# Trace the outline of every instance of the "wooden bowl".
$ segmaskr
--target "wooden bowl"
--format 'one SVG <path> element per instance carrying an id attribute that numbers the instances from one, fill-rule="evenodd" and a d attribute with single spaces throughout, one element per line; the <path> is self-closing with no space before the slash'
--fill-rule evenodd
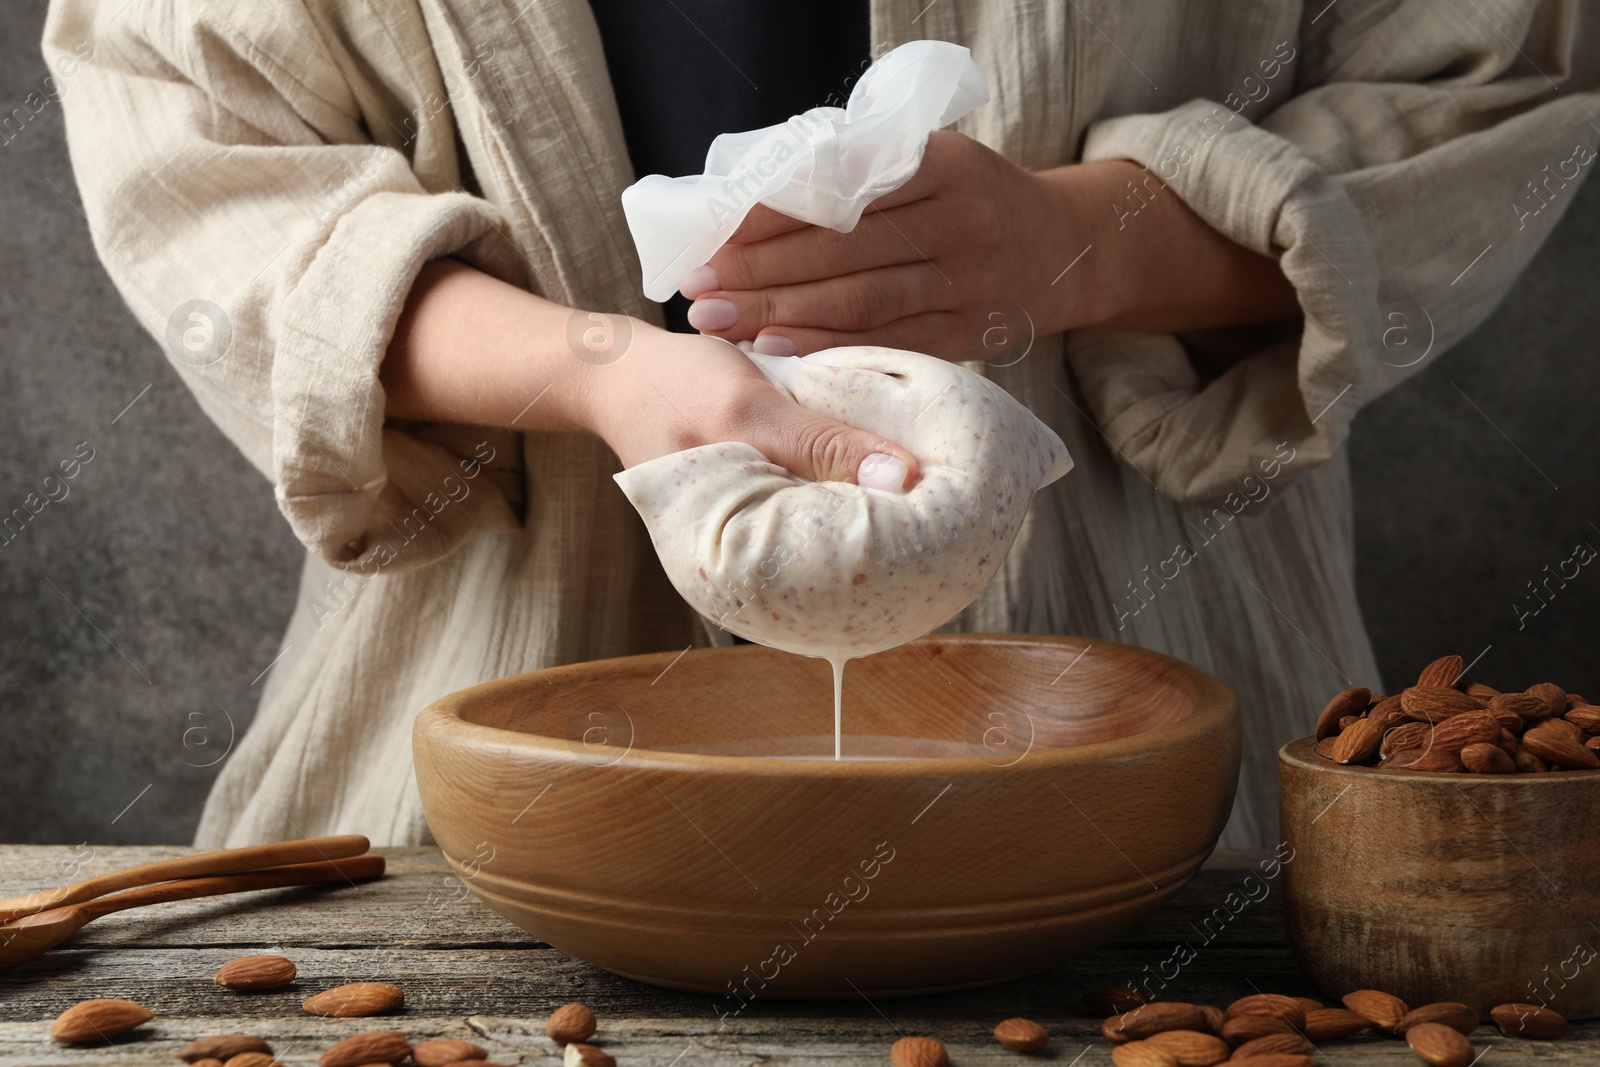
<path id="1" fill-rule="evenodd" d="M 419 713 L 413 738 L 416 771 L 428 823 L 444 854 L 474 893 L 513 923 L 567 953 L 644 982 L 713 994 L 730 1014 L 753 997 L 894 994 L 972 987 L 1034 972 L 1110 938 L 1181 888 L 1209 854 L 1231 810 L 1240 756 L 1240 720 L 1233 695 L 1220 681 L 1176 659 L 1116 643 L 1063 637 L 937 636 L 851 663 L 845 673 L 844 761 L 833 761 L 832 681 L 828 664 L 753 645 L 580 663 L 491 682 L 443 698 Z"/>
<path id="2" fill-rule="evenodd" d="M 1304 970 L 1330 998 L 1364 987 L 1388 991 L 1415 1005 L 1437 1001 L 1462 1001 L 1486 1016 L 1489 1008 L 1508 1001 L 1544 1004 L 1571 1018 L 1600 1016 L 1600 836 L 1600 770 L 1508 775 L 1441 774 L 1342 766 L 1314 755 L 1314 739 L 1305 737 L 1279 750 L 1282 832 L 1294 855 L 1284 866 L 1285 916 L 1289 941 Z"/>

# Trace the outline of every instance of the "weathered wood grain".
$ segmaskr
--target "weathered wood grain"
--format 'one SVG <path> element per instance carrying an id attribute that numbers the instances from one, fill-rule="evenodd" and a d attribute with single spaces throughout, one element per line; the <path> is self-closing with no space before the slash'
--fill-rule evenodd
<path id="1" fill-rule="evenodd" d="M 1224 1003 L 1256 989 L 1315 995 L 1284 946 L 1278 883 L 1257 881 L 1268 893 L 1232 915 L 1224 903 L 1257 866 L 1251 854 L 1219 854 L 1166 908 L 1116 942 L 1040 975 L 989 989 L 913 999 L 788 1002 L 755 998 L 740 1014 L 720 1018 L 716 998 L 659 990 L 608 974 L 536 942 L 467 895 L 433 849 L 383 849 L 391 873 L 380 882 L 350 888 L 267 891 L 247 897 L 187 901 L 114 915 L 91 925 L 62 947 L 0 978 L 0 1065 L 177 1065 L 176 1050 L 197 1035 L 235 1031 L 257 1032 L 272 1042 L 286 1064 L 311 1064 L 332 1041 L 363 1029 L 396 1028 L 414 1037 L 457 1036 L 480 1042 L 501 1062 L 556 1067 L 559 1051 L 542 1035 L 543 1017 L 558 1004 L 580 999 L 596 1009 L 605 1045 L 624 1067 L 740 1067 L 795 1064 L 820 1067 L 881 1067 L 899 1033 L 927 1033 L 947 1043 L 956 1067 L 1017 1067 L 1015 1057 L 988 1036 L 994 1022 L 1017 1013 L 1039 1020 L 1055 1035 L 1043 1059 L 1063 1067 L 1105 1067 L 1110 1049 L 1077 999 L 1085 988 L 1157 975 L 1180 941 L 1196 951 L 1163 992 L 1170 997 Z M 0 895 L 23 892 L 190 850 L 142 847 L 101 848 L 74 872 L 60 868 L 68 847 L 0 846 Z M 145 1004 L 159 1015 L 145 1031 L 107 1049 L 67 1049 L 48 1039 L 48 1021 L 71 1003 L 93 996 L 120 996 Z M 408 1007 L 400 1014 L 367 1020 L 315 1018 L 300 1010 L 301 999 L 325 987 L 367 977 L 397 982 L 407 990 Z M 1569 1040 L 1535 1046 L 1482 1028 L 1474 1038 L 1480 1050 L 1492 1045 L 1490 1064 L 1600 1062 L 1600 1024 L 1583 1024 Z M 233 955 L 277 950 L 297 961 L 301 977 L 284 990 L 245 994 L 215 987 L 211 973 Z M 1367 1037 L 1327 1047 L 1323 1061 L 1342 1067 L 1413 1067 L 1417 1062 L 1401 1042 Z"/>

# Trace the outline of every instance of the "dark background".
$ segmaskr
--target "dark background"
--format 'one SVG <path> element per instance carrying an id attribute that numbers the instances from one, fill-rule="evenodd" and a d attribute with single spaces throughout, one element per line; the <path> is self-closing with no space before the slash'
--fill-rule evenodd
<path id="1" fill-rule="evenodd" d="M 50 503 L 0 556 L 0 842 L 188 842 L 230 730 L 243 732 L 294 603 L 300 551 L 277 512 L 269 486 L 204 416 L 114 291 L 93 252 L 65 151 L 59 103 L 50 102 L 0 148 L 0 514 L 6 514 L 85 441 L 95 452 L 62 501 Z M 1600 352 L 1600 185 L 1591 180 L 1576 192 L 1565 221 L 1502 305 L 1468 341 L 1359 415 L 1352 441 L 1360 594 L 1389 690 L 1407 683 L 1427 660 L 1453 650 L 1470 659 L 1488 649 L 1472 676 L 1508 688 L 1550 679 L 1600 702 L 1600 566 L 1589 566 L 1520 630 L 1514 604 L 1536 605 L 1526 589 L 1586 541 L 1600 549 Z M 38 51 L 43 2 L 0 6 L 0 109 L 20 108 L 48 74 Z"/>

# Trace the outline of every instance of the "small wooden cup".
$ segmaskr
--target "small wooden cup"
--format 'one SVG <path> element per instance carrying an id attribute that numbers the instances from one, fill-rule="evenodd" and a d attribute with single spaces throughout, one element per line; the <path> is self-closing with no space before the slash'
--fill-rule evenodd
<path id="1" fill-rule="evenodd" d="M 1282 833 L 1294 854 L 1285 864 L 1285 920 L 1290 944 L 1303 968 L 1324 993 L 1335 998 L 1362 987 L 1387 991 L 1415 1006 L 1440 1000 L 1467 1003 L 1486 1018 L 1490 1007 L 1509 1002 L 1542 1004 L 1572 1019 L 1600 1014 L 1600 770 L 1500 775 L 1453 774 L 1342 766 L 1315 755 L 1313 737 L 1287 743 L 1279 752 Z"/>

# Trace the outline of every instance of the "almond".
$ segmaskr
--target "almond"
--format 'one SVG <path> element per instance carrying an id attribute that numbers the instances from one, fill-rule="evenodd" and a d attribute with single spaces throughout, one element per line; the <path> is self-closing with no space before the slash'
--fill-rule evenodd
<path id="1" fill-rule="evenodd" d="M 1600 756 L 1574 739 L 1554 721 L 1547 721 L 1529 729 L 1523 735 L 1522 742 L 1530 751 L 1551 766 L 1575 769 L 1600 769 Z"/>
<path id="2" fill-rule="evenodd" d="M 1422 670 L 1416 683 L 1418 687 L 1454 687 L 1465 668 L 1465 661 L 1460 655 L 1448 655 L 1435 660 Z"/>
<path id="3" fill-rule="evenodd" d="M 1382 722 L 1386 727 L 1392 727 L 1406 721 L 1406 715 L 1401 706 L 1399 696 L 1385 697 L 1378 705 L 1369 710 L 1366 717 Z"/>
<path id="4" fill-rule="evenodd" d="M 1320 1008 L 1305 1013 L 1304 1035 L 1313 1042 L 1336 1040 L 1351 1036 L 1371 1027 L 1371 1021 L 1353 1011 L 1341 1008 Z"/>
<path id="5" fill-rule="evenodd" d="M 1371 719 L 1359 719 L 1337 736 L 1331 755 L 1335 762 L 1343 764 L 1359 763 L 1369 759 L 1377 753 L 1384 734 L 1384 722 Z"/>
<path id="6" fill-rule="evenodd" d="M 1036 1051 L 1045 1047 L 1049 1040 L 1049 1032 L 1037 1023 L 1027 1019 L 1018 1017 L 1005 1020 L 995 1026 L 993 1031 L 995 1038 L 1003 1045 L 1016 1051 L 1029 1052 Z"/>
<path id="7" fill-rule="evenodd" d="M 486 1060 L 488 1054 L 486 1049 L 473 1043 L 457 1039 L 436 1038 L 415 1045 L 412 1050 L 412 1056 L 418 1067 L 442 1067 L 463 1061 Z"/>
<path id="8" fill-rule="evenodd" d="M 279 1061 L 273 1054 L 256 1051 L 248 1051 L 236 1054 L 225 1061 L 224 1067 L 274 1067 Z"/>
<path id="9" fill-rule="evenodd" d="M 1295 1033 L 1297 1029 L 1279 1015 L 1243 1014 L 1227 1019 L 1222 1028 L 1221 1037 L 1231 1045 L 1238 1046 L 1263 1037 L 1276 1034 Z"/>
<path id="10" fill-rule="evenodd" d="M 1124 1014 L 1106 1019 L 1102 1025 L 1102 1034 L 1114 1041 L 1140 1040 L 1159 1032 L 1170 1030 L 1200 1030 L 1206 1026 L 1207 1017 L 1201 1006 L 1183 1002 L 1158 1001 L 1144 1005 Z"/>
<path id="11" fill-rule="evenodd" d="M 1396 1024 L 1392 1031 L 1403 1037 L 1411 1027 L 1425 1023 L 1436 1023 L 1450 1027 L 1465 1035 L 1469 1035 L 1477 1029 L 1479 1022 L 1477 1014 L 1467 1005 L 1455 1002 L 1437 1002 L 1414 1008 Z"/>
<path id="12" fill-rule="evenodd" d="M 1538 1005 L 1522 1003 L 1505 1003 L 1491 1009 L 1491 1016 L 1499 1028 L 1507 1035 L 1535 1039 L 1551 1039 L 1563 1036 L 1567 1031 L 1567 1022 L 1565 1018 L 1551 1009 Z"/>
<path id="13" fill-rule="evenodd" d="M 1292 997 L 1278 994 L 1254 994 L 1236 1000 L 1225 1009 L 1225 1017 L 1231 1019 L 1241 1015 L 1255 1015 L 1276 1016 L 1284 1020 L 1295 1030 L 1301 1029 L 1305 1020 L 1304 1008 Z"/>
<path id="14" fill-rule="evenodd" d="M 1483 743 L 1475 743 L 1464 746 L 1458 755 L 1467 771 L 1479 774 L 1508 774 L 1515 773 L 1517 768 L 1512 756 L 1507 754 L 1500 746 Z"/>
<path id="15" fill-rule="evenodd" d="M 1537 725 L 1552 731 L 1559 731 L 1578 743 L 1583 744 L 1588 740 L 1589 736 L 1579 725 L 1564 718 L 1551 718 Z"/>
<path id="16" fill-rule="evenodd" d="M 272 1053 L 272 1047 L 260 1037 L 244 1034 L 226 1034 L 195 1039 L 178 1052 L 178 1057 L 194 1065 L 205 1059 L 226 1060 L 242 1052 L 252 1052 Z"/>
<path id="17" fill-rule="evenodd" d="M 1461 687 L 1465 693 L 1478 699 L 1487 702 L 1499 694 L 1499 690 L 1480 682 L 1470 682 Z"/>
<path id="18" fill-rule="evenodd" d="M 229 988 L 248 990 L 262 990 L 278 988 L 293 982 L 297 972 L 295 964 L 284 957 L 276 955 L 253 955 L 236 958 L 224 964 L 214 975 L 215 984 Z"/>
<path id="19" fill-rule="evenodd" d="M 360 1067 L 364 1065 L 383 1063 L 398 1063 L 412 1053 L 411 1045 L 404 1035 L 395 1031 L 373 1031 L 355 1034 L 338 1042 L 326 1050 L 319 1059 L 320 1067 Z"/>
<path id="20" fill-rule="evenodd" d="M 1413 1025 L 1405 1033 L 1406 1041 L 1416 1056 L 1431 1067 L 1469 1067 L 1473 1057 L 1472 1044 L 1457 1030 L 1439 1023 L 1424 1022 Z"/>
<path id="21" fill-rule="evenodd" d="M 1412 686 L 1400 693 L 1401 707 L 1410 718 L 1435 724 L 1454 715 L 1481 709 L 1483 705 L 1477 699 L 1452 688 Z"/>
<path id="22" fill-rule="evenodd" d="M 1548 767 L 1544 762 L 1523 744 L 1519 743 L 1517 750 L 1514 755 L 1513 759 L 1520 773 L 1535 773 L 1548 771 Z"/>
<path id="23" fill-rule="evenodd" d="M 1219 1037 L 1193 1030 L 1181 1029 L 1160 1032 L 1150 1036 L 1145 1042 L 1171 1054 L 1179 1067 L 1211 1067 L 1228 1059 L 1231 1053 L 1231 1047 Z"/>
<path id="24" fill-rule="evenodd" d="M 1323 758 L 1331 760 L 1334 747 L 1338 742 L 1338 735 L 1333 735 L 1316 743 L 1314 750 L 1317 755 Z"/>
<path id="25" fill-rule="evenodd" d="M 1366 708 L 1371 694 L 1367 688 L 1357 686 L 1345 689 L 1332 698 L 1320 713 L 1316 721 L 1315 736 L 1320 741 L 1337 733 L 1337 726 L 1341 719 L 1347 715 L 1358 714 Z"/>
<path id="26" fill-rule="evenodd" d="M 1554 683 L 1542 682 L 1529 687 L 1525 692 L 1529 695 L 1539 698 L 1550 708 L 1550 714 L 1558 716 L 1563 714 L 1567 709 L 1569 701 L 1566 692 Z"/>
<path id="27" fill-rule="evenodd" d="M 82 1001 L 62 1011 L 51 1026 L 51 1036 L 62 1044 L 82 1044 L 106 1041 L 129 1031 L 153 1018 L 155 1013 L 134 1002 L 112 998 L 101 998 Z"/>
<path id="28" fill-rule="evenodd" d="M 1324 1009 L 1329 1006 L 1312 998 L 1297 996 L 1293 998 L 1301 1007 L 1304 1012 L 1308 1013 L 1311 1011 Z"/>
<path id="29" fill-rule="evenodd" d="M 1397 753 L 1407 749 L 1418 748 L 1427 743 L 1432 728 L 1427 723 L 1411 721 L 1402 723 L 1386 733 L 1380 745 L 1379 753 L 1382 758 L 1387 760 Z"/>
<path id="30" fill-rule="evenodd" d="M 943 1045 L 935 1039 L 918 1036 L 901 1037 L 891 1046 L 890 1056 L 893 1067 L 948 1067 L 949 1061 L 948 1055 Z M 568 1063 L 565 1067 L 575 1067 L 572 1063 Z M 592 1063 L 586 1067 L 596 1067 Z"/>
<path id="31" fill-rule="evenodd" d="M 1497 746 L 1509 757 L 1514 757 L 1519 742 L 1517 737 L 1508 729 L 1502 726 L 1501 733 Z"/>
<path id="32" fill-rule="evenodd" d="M 1281 1054 L 1309 1055 L 1313 1050 L 1311 1043 L 1301 1034 L 1288 1032 L 1265 1035 L 1244 1043 L 1235 1048 L 1232 1058 L 1238 1060 L 1276 1053 Z"/>
<path id="33" fill-rule="evenodd" d="M 897 1042 L 890 1053 L 897 1067 L 948 1067 L 948 1059 L 938 1042 L 923 1038 L 904 1038 Z M 563 1055 L 563 1067 L 616 1067 L 614 1058 L 602 1050 L 590 1044 L 572 1043 L 567 1045 Z M 937 1049 L 939 1059 L 935 1061 L 902 1062 L 896 1055 L 902 1042 L 927 1042 Z"/>
<path id="34" fill-rule="evenodd" d="M 1484 743 L 1493 744 L 1499 740 L 1501 728 L 1494 716 L 1485 711 L 1472 711 L 1455 715 L 1436 724 L 1432 729 L 1431 738 L 1432 747 L 1440 751 L 1458 752 L 1468 744 Z"/>
<path id="35" fill-rule="evenodd" d="M 1521 693 L 1503 693 L 1492 698 L 1488 703 L 1488 708 L 1492 713 L 1505 712 L 1515 714 L 1527 722 L 1542 720 L 1551 717 L 1552 713 L 1548 704 L 1537 697 Z"/>
<path id="36" fill-rule="evenodd" d="M 223 1060 L 208 1057 L 193 1061 L 192 1060 L 191 1067 L 225 1067 Z"/>
<path id="37" fill-rule="evenodd" d="M 1584 697 L 1575 693 L 1567 692 L 1567 704 L 1570 711 L 1573 707 L 1588 706 L 1592 703 Z"/>
<path id="38" fill-rule="evenodd" d="M 1346 1008 L 1360 1015 L 1380 1029 L 1390 1031 L 1408 1014 L 1409 1008 L 1403 1000 L 1388 993 L 1376 990 L 1358 990 L 1343 996 L 1342 1001 Z"/>
<path id="39" fill-rule="evenodd" d="M 1270 1052 L 1253 1055 L 1248 1058 L 1249 1067 L 1314 1067 L 1313 1062 L 1309 1055 L 1302 1054 Z"/>
<path id="40" fill-rule="evenodd" d="M 1509 709 L 1503 708 L 1496 709 L 1492 708 L 1487 709 L 1505 730 L 1514 735 L 1519 735 L 1526 726 L 1528 722 L 1515 712 Z"/>
<path id="41" fill-rule="evenodd" d="M 596 1019 L 592 1011 L 586 1006 L 580 1003 L 570 1003 L 557 1008 L 548 1018 L 545 1027 L 546 1035 L 559 1044 L 564 1045 L 585 1042 L 596 1032 Z"/>
<path id="42" fill-rule="evenodd" d="M 1338 724 L 1338 728 L 1341 734 L 1355 723 L 1361 720 L 1362 716 L 1350 715 L 1341 719 Z"/>
<path id="43" fill-rule="evenodd" d="M 1590 734 L 1600 734 L 1600 708 L 1585 705 L 1578 707 L 1569 707 L 1563 716 L 1566 721 L 1571 722 Z"/>
<path id="44" fill-rule="evenodd" d="M 1465 770 L 1457 753 L 1423 747 L 1404 750 L 1398 753 L 1388 762 L 1388 766 L 1398 769 L 1439 773 L 1461 773 Z"/>
<path id="45" fill-rule="evenodd" d="M 1204 1014 L 1206 1022 L 1204 1030 L 1214 1035 L 1220 1036 L 1226 1020 L 1224 1010 L 1215 1006 L 1206 1004 L 1199 1006 Z"/>
<path id="46" fill-rule="evenodd" d="M 1179 1067 L 1176 1058 L 1170 1053 L 1143 1040 L 1129 1042 L 1113 1047 L 1111 1054 L 1112 1063 L 1117 1067 Z"/>
<path id="47" fill-rule="evenodd" d="M 1592 736 L 1584 743 L 1585 747 L 1592 750 L 1600 748 L 1600 736 Z"/>
<path id="48" fill-rule="evenodd" d="M 404 1006 L 404 992 L 399 986 L 388 983 L 370 982 L 358 982 L 335 987 L 309 997 L 303 1003 L 304 1010 L 315 1015 L 334 1017 L 361 1017 L 383 1014 L 397 1010 Z"/>
<path id="49" fill-rule="evenodd" d="M 1082 1001 L 1087 1009 L 1094 1014 L 1101 1017 L 1123 1014 L 1145 1004 L 1147 1000 L 1139 991 L 1130 986 L 1107 986 L 1089 990 L 1082 995 Z"/>

